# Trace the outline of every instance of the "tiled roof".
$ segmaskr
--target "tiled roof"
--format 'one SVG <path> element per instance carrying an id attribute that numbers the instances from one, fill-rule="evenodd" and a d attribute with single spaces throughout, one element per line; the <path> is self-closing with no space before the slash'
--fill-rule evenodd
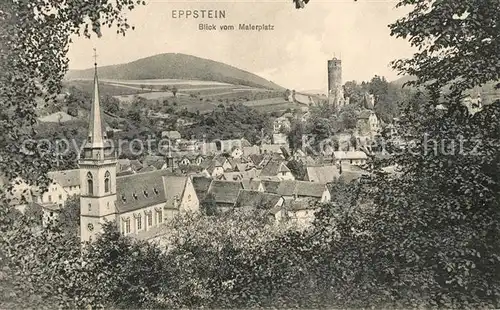
<path id="1" fill-rule="evenodd" d="M 189 177 L 183 176 L 163 176 L 163 180 L 165 196 L 166 199 L 165 204 L 165 208 L 172 209 L 177 209 L 179 205 L 175 204 L 182 198 L 188 178 Z"/>
<path id="2" fill-rule="evenodd" d="M 353 159 L 367 159 L 367 154 L 361 151 L 336 151 L 332 153 L 336 159 L 348 159 L 346 160 Z"/>
<path id="3" fill-rule="evenodd" d="M 131 211 L 150 206 L 166 202 L 165 187 L 163 177 L 172 174 L 167 170 L 158 170 L 152 172 L 135 174 L 127 176 L 117 177 L 116 181 L 117 193 L 116 207 L 120 213 Z"/>
<path id="4" fill-rule="evenodd" d="M 245 190 L 256 190 L 258 189 L 261 182 L 260 180 L 254 179 L 245 178 L 241 180 L 242 186 Z"/>
<path id="5" fill-rule="evenodd" d="M 314 166 L 312 167 L 307 167 L 307 177 L 309 181 L 313 182 L 324 183 L 322 184 L 328 183 L 333 181 L 339 177 L 339 171 L 337 167 L 335 166 Z"/>
<path id="6" fill-rule="evenodd" d="M 258 146 L 250 146 L 246 147 L 243 147 L 242 149 L 243 153 L 245 156 L 254 155 L 258 155 L 260 154 L 260 150 Z"/>
<path id="7" fill-rule="evenodd" d="M 78 186 L 80 185 L 80 173 L 79 169 L 71 169 L 73 170 L 68 170 L 56 171 L 48 172 L 48 177 L 52 179 L 58 183 L 63 187 Z"/>
<path id="8" fill-rule="evenodd" d="M 127 170 L 131 168 L 131 161 L 128 159 L 118 159 L 117 164 L 117 172 L 119 172 Z"/>
<path id="9" fill-rule="evenodd" d="M 264 187 L 265 192 L 273 193 L 277 193 L 278 187 L 279 187 L 281 182 L 279 181 L 263 180 L 261 181 Z"/>
<path id="10" fill-rule="evenodd" d="M 193 177 L 192 180 L 195 191 L 200 201 L 204 199 L 209 189 L 212 180 L 211 178 L 201 177 Z"/>
<path id="11" fill-rule="evenodd" d="M 277 190 L 277 195 L 288 196 L 295 196 L 295 195 L 303 197 L 310 197 L 321 198 L 323 194 L 326 189 L 326 185 L 319 183 L 305 181 L 289 180 L 283 180 L 280 184 Z"/>
<path id="12" fill-rule="evenodd" d="M 261 153 L 274 153 L 281 154 L 283 153 L 282 148 L 282 147 L 286 150 L 288 151 L 288 149 L 287 145 L 283 145 L 267 144 L 262 144 L 261 147 Z"/>
<path id="13" fill-rule="evenodd" d="M 257 166 L 259 166 L 263 160 L 264 159 L 264 155 L 256 154 L 253 154 L 249 155 L 249 157 L 253 163 Z"/>
<path id="14" fill-rule="evenodd" d="M 275 194 L 249 190 L 240 190 L 237 199 L 235 206 L 238 207 L 252 207 L 258 209 L 270 209 L 274 207 L 280 200 L 281 196 Z"/>
<path id="15" fill-rule="evenodd" d="M 243 189 L 240 182 L 226 181 L 214 180 L 211 184 L 208 193 L 214 196 L 215 201 L 218 203 L 225 203 L 234 204 L 236 201 L 238 196 L 239 190 Z"/>
<path id="16" fill-rule="evenodd" d="M 271 159 L 263 168 L 260 174 L 262 176 L 276 176 L 281 172 L 290 172 L 290 169 L 286 166 L 284 161 L 272 160 Z"/>
<path id="17" fill-rule="evenodd" d="M 137 160 L 130 160 L 130 165 L 132 169 L 132 170 L 137 171 L 143 168 L 143 165 Z"/>

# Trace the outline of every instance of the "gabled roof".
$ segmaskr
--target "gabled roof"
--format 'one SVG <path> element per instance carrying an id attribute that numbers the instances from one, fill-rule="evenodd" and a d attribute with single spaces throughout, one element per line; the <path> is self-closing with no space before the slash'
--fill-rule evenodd
<path id="1" fill-rule="evenodd" d="M 307 179 L 312 182 L 316 182 L 325 184 L 333 181 L 339 177 L 339 171 L 337 167 L 332 165 L 333 166 L 318 166 L 306 167 L 307 173 Z"/>
<path id="2" fill-rule="evenodd" d="M 233 204 L 237 202 L 236 201 L 238 196 L 239 190 L 243 189 L 243 188 L 240 182 L 213 180 L 208 191 L 208 193 L 212 195 L 217 203 Z"/>
<path id="3" fill-rule="evenodd" d="M 165 208 L 172 209 L 178 209 L 178 203 L 182 197 L 189 177 L 183 176 L 163 176 L 163 180 L 165 196 L 166 200 L 165 203 Z"/>
<path id="4" fill-rule="evenodd" d="M 243 154 L 246 156 L 252 155 L 256 155 L 260 154 L 260 148 L 257 146 L 247 146 L 242 148 Z"/>
<path id="5" fill-rule="evenodd" d="M 245 178 L 241 180 L 242 186 L 245 190 L 257 190 L 261 184 L 261 181 L 257 179 L 253 179 Z"/>
<path id="6" fill-rule="evenodd" d="M 195 176 L 197 177 L 192 177 L 192 180 L 195 191 L 200 201 L 204 199 L 209 189 L 211 182 L 212 184 L 212 180 L 211 178 L 203 177 Z"/>
<path id="7" fill-rule="evenodd" d="M 367 159 L 367 154 L 361 151 L 335 151 L 334 153 L 333 151 L 333 156 L 337 159 L 344 159 L 348 160 L 353 159 Z"/>
<path id="8" fill-rule="evenodd" d="M 263 160 L 265 156 L 264 155 L 256 154 L 253 154 L 249 155 L 250 160 L 255 164 L 253 165 L 259 166 Z"/>
<path id="9" fill-rule="evenodd" d="M 266 209 L 268 210 L 277 205 L 281 198 L 281 196 L 275 194 L 249 190 L 240 190 L 237 199 L 235 206 L 238 207 L 251 207 L 257 209 Z"/>
<path id="10" fill-rule="evenodd" d="M 309 197 L 322 198 L 323 194 L 327 189 L 325 184 L 320 183 L 303 181 L 291 180 L 283 180 L 280 184 L 277 190 L 277 194 L 284 196 L 292 196 Z"/>
<path id="11" fill-rule="evenodd" d="M 130 165 L 132 169 L 132 170 L 137 171 L 143 168 L 142 162 L 141 164 L 138 160 L 130 160 Z"/>
<path id="12" fill-rule="evenodd" d="M 126 170 L 131 169 L 131 161 L 128 159 L 118 159 L 117 162 L 117 172 L 121 172 Z"/>
<path id="13" fill-rule="evenodd" d="M 63 187 L 78 186 L 80 186 L 80 170 L 78 169 L 71 169 L 73 170 L 68 170 L 56 171 L 48 172 L 48 177 L 52 179 L 58 183 Z"/>
<path id="14" fill-rule="evenodd" d="M 263 168 L 260 175 L 263 176 L 277 176 L 279 173 L 284 172 L 290 172 L 290 170 L 286 165 L 284 161 L 272 160 L 271 159 Z"/>

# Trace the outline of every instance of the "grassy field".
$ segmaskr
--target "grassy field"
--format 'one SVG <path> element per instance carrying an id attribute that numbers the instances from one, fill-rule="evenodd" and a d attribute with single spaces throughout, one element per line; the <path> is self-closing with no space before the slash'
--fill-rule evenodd
<path id="1" fill-rule="evenodd" d="M 101 95 L 107 95 L 115 97 L 124 105 L 130 104 L 136 95 L 148 100 L 156 100 L 162 102 L 166 100 L 171 104 L 176 103 L 178 108 L 182 108 L 186 107 L 189 111 L 204 113 L 209 112 L 215 107 L 220 104 L 237 103 L 241 103 L 247 106 L 255 108 L 263 112 L 283 111 L 289 108 L 298 108 L 297 104 L 290 103 L 284 100 L 282 94 L 278 91 L 273 91 L 261 88 L 207 81 L 169 79 L 155 80 L 111 80 L 101 79 L 99 84 Z M 80 90 L 91 94 L 93 90 L 93 81 L 80 79 L 65 82 L 65 86 L 69 87 L 73 86 Z M 172 92 L 163 90 L 166 85 L 170 89 L 175 86 L 178 90 L 175 99 Z"/>

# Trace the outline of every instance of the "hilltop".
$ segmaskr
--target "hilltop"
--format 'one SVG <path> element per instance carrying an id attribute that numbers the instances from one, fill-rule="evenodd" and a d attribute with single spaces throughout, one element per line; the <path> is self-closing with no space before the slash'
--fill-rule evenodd
<path id="1" fill-rule="evenodd" d="M 220 62 L 179 53 L 165 53 L 137 60 L 129 63 L 123 64 L 100 67 L 99 72 L 100 78 L 114 80 L 146 80 L 169 79 L 196 80 L 217 82 L 276 90 L 282 90 L 283 87 L 254 74 Z M 65 78 L 69 79 L 92 79 L 93 75 L 93 68 L 82 70 L 70 70 Z"/>

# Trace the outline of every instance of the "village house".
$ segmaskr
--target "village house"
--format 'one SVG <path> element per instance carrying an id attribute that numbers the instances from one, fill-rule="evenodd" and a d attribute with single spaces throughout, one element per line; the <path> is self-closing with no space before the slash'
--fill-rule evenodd
<path id="1" fill-rule="evenodd" d="M 359 151 L 337 151 L 333 152 L 334 163 L 337 165 L 344 163 L 347 163 L 353 165 L 358 165 L 358 166 L 366 164 L 368 158 L 365 152 Z"/>
<path id="2" fill-rule="evenodd" d="M 289 180 L 281 181 L 275 193 L 282 196 L 286 199 L 294 199 L 294 200 L 306 198 L 310 198 L 322 203 L 330 201 L 331 195 L 326 185 L 326 184 L 305 181 Z"/>
<path id="3" fill-rule="evenodd" d="M 295 178 L 290 169 L 286 166 L 286 162 L 283 160 L 270 160 L 262 169 L 259 176 L 260 178 L 264 178 L 278 180 L 294 180 Z"/>
<path id="4" fill-rule="evenodd" d="M 48 177 L 50 178 L 60 185 L 66 192 L 68 197 L 75 195 L 80 195 L 80 182 L 79 178 L 80 174 L 79 169 L 74 169 L 70 170 L 54 171 L 48 173 Z"/>
<path id="5" fill-rule="evenodd" d="M 319 207 L 314 199 L 302 199 L 298 200 L 286 200 L 284 204 L 285 215 L 284 216 L 287 220 L 297 225 L 298 228 L 306 229 L 306 228 L 310 227 L 315 218 L 315 213 L 318 211 Z"/>
<path id="6" fill-rule="evenodd" d="M 278 223 L 282 221 L 282 216 L 281 212 L 283 208 L 284 199 L 279 195 L 257 191 L 247 190 L 240 190 L 235 205 L 234 209 L 245 210 L 259 210 L 266 211 L 271 221 L 275 223 Z"/>
<path id="7" fill-rule="evenodd" d="M 380 123 L 374 111 L 366 109 L 360 112 L 357 117 L 357 128 L 359 131 L 361 135 L 366 135 L 373 136 L 377 134 L 379 132 L 380 128 Z"/>
<path id="8" fill-rule="evenodd" d="M 241 182 L 226 181 L 218 180 L 213 180 L 206 194 L 209 195 L 215 200 L 216 205 L 219 210 L 224 212 L 233 209 L 237 200 L 239 192 L 243 187 Z"/>
<path id="9" fill-rule="evenodd" d="M 306 171 L 305 180 L 307 181 L 325 184 L 330 183 L 338 179 L 340 175 L 338 166 L 330 165 L 328 166 L 316 166 L 306 167 Z"/>

